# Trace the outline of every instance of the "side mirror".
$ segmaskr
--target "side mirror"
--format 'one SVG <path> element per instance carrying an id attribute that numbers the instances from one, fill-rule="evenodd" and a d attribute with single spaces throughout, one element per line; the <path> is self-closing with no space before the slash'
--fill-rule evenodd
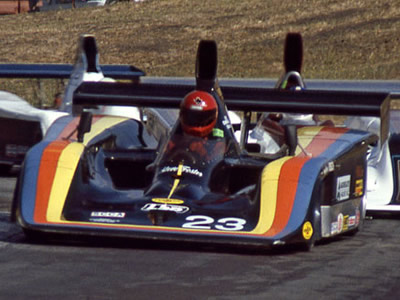
<path id="1" fill-rule="evenodd" d="M 78 142 L 82 143 L 84 138 L 84 134 L 88 132 L 90 132 L 91 128 L 92 120 L 92 113 L 90 112 L 82 112 L 79 123 L 77 128 L 78 134 L 77 132 Z"/>
<path id="2" fill-rule="evenodd" d="M 284 127 L 286 143 L 288 147 L 289 151 L 289 156 L 294 156 L 298 143 L 297 129 L 296 125 L 288 125 L 284 126 Z"/>

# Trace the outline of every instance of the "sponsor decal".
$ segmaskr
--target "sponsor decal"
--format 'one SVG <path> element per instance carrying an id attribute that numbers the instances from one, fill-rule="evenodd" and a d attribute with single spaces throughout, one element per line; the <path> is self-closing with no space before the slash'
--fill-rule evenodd
<path id="1" fill-rule="evenodd" d="M 362 196 L 363 194 L 363 179 L 358 179 L 357 181 L 356 179 L 355 186 L 355 196 Z"/>
<path id="2" fill-rule="evenodd" d="M 204 174 L 197 169 L 193 169 L 189 166 L 182 165 L 182 172 L 185 173 L 186 173 L 200 177 L 204 176 L 202 175 Z M 173 172 L 178 172 L 178 166 L 174 167 L 166 166 L 162 168 L 160 172 L 162 173 Z"/>
<path id="3" fill-rule="evenodd" d="M 231 123 L 226 115 L 225 117 L 224 115 L 224 119 L 223 119 L 222 123 L 227 129 L 231 129 L 232 127 Z"/>
<path id="4" fill-rule="evenodd" d="M 214 137 L 218 137 L 222 138 L 224 137 L 224 133 L 223 130 L 222 130 L 218 128 L 213 128 L 212 130 L 212 134 Z"/>
<path id="5" fill-rule="evenodd" d="M 152 198 L 152 201 L 157 203 L 174 204 L 183 204 L 184 202 L 183 200 L 170 198 Z"/>
<path id="6" fill-rule="evenodd" d="M 356 224 L 356 216 L 350 216 L 348 219 L 348 226 L 350 227 L 354 227 Z"/>
<path id="7" fill-rule="evenodd" d="M 202 111 L 203 109 L 203 107 L 195 105 L 193 105 L 189 108 L 194 110 L 198 110 Z"/>
<path id="8" fill-rule="evenodd" d="M 191 105 L 189 109 L 198 110 L 202 111 L 206 105 L 205 101 L 198 96 L 193 100 L 195 104 Z"/>
<path id="9" fill-rule="evenodd" d="M 360 165 L 357 165 L 355 168 L 355 176 L 358 177 L 363 177 L 364 171 L 364 167 Z"/>
<path id="10" fill-rule="evenodd" d="M 343 218 L 343 230 L 348 230 L 349 215 L 345 215 Z"/>
<path id="11" fill-rule="evenodd" d="M 302 229 L 302 234 L 305 240 L 310 240 L 313 234 L 313 228 L 311 222 L 308 221 L 304 223 Z"/>
<path id="12" fill-rule="evenodd" d="M 346 175 L 337 178 L 336 193 L 336 199 L 339 201 L 341 201 L 349 199 L 350 193 L 350 185 L 351 177 L 350 175 Z"/>
<path id="13" fill-rule="evenodd" d="M 340 213 L 337 218 L 338 228 L 338 233 L 342 232 L 343 228 L 343 222 L 344 218 L 342 213 Z"/>
<path id="14" fill-rule="evenodd" d="M 321 176 L 325 176 L 331 172 L 333 172 L 335 168 L 334 162 L 330 161 L 332 162 L 330 162 L 326 165 L 324 167 L 322 171 L 321 172 Z"/>
<path id="15" fill-rule="evenodd" d="M 126 212 L 91 212 L 91 217 L 102 218 L 124 218 L 126 214 L 124 213 Z"/>
<path id="16" fill-rule="evenodd" d="M 120 223 L 120 220 L 118 219 L 102 218 L 90 218 L 89 220 L 90 222 L 103 223 L 110 223 L 114 224 L 116 223 Z"/>
<path id="17" fill-rule="evenodd" d="M 356 212 L 356 220 L 355 221 L 357 226 L 360 222 L 360 211 L 357 207 Z"/>
<path id="18" fill-rule="evenodd" d="M 181 214 L 185 213 L 189 211 L 189 207 L 169 204 L 164 203 L 160 204 L 156 203 L 148 203 L 140 209 L 143 211 L 147 211 L 145 212 L 152 211 L 165 211 L 174 212 L 180 214 Z"/>
<path id="19" fill-rule="evenodd" d="M 331 225 L 331 235 L 333 235 L 339 233 L 339 228 L 337 220 L 336 222 L 332 222 Z"/>

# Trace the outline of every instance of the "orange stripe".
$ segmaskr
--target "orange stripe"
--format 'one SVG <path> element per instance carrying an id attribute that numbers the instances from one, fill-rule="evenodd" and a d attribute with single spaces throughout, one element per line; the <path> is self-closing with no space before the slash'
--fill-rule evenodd
<path id="1" fill-rule="evenodd" d="M 299 177 L 304 164 L 311 158 L 302 152 L 297 156 L 285 162 L 285 163 L 282 167 L 279 177 L 276 210 L 275 217 L 272 226 L 264 235 L 267 236 L 273 236 L 281 232 L 286 226 L 290 218 L 296 195 Z M 322 153 L 342 135 L 347 131 L 346 129 L 325 127 L 321 131 L 320 130 L 306 148 L 306 153 L 312 154 L 312 157 L 316 157 Z"/>
<path id="2" fill-rule="evenodd" d="M 336 142 L 337 139 L 346 132 L 347 132 L 347 129 L 341 128 L 328 127 L 324 127 L 313 139 L 310 143 L 306 148 L 305 151 L 308 153 L 312 154 L 313 158 L 319 155 L 325 151 L 332 143 Z M 305 153 L 301 153 L 297 156 L 302 157 L 306 155 Z"/>
<path id="3" fill-rule="evenodd" d="M 279 183 L 278 188 L 276 210 L 275 217 L 271 228 L 263 235 L 268 236 L 273 236 L 277 234 L 283 230 L 286 226 L 289 220 L 292 210 L 296 195 L 297 187 L 298 183 L 298 179 L 303 166 L 310 158 L 308 157 L 295 157 L 285 162 L 285 163 L 282 167 L 279 177 Z"/>
<path id="4" fill-rule="evenodd" d="M 67 138 L 76 140 L 77 138 L 77 127 L 79 123 L 80 119 L 79 117 L 75 117 L 75 118 L 71 120 L 69 124 L 68 123 L 59 135 L 56 140 L 63 140 L 67 139 Z M 97 116 L 93 116 L 92 123 L 92 125 L 104 116 L 100 116 L 96 115 Z"/>
<path id="5" fill-rule="evenodd" d="M 75 133 L 71 135 L 72 131 L 73 132 L 76 131 L 77 127 L 79 123 L 79 119 L 80 118 L 76 117 L 70 121 L 71 122 L 67 124 L 59 135 L 56 140 L 63 140 L 67 139 L 70 135 L 72 136 L 69 138 L 77 138 L 77 132 L 75 132 Z"/>
<path id="6" fill-rule="evenodd" d="M 34 221 L 40 223 L 46 222 L 46 214 L 48 203 L 49 198 L 52 186 L 54 177 L 56 172 L 58 161 L 60 155 L 64 149 L 69 143 L 68 141 L 55 141 L 48 145 L 43 152 L 40 164 L 37 183 L 36 202 L 34 214 Z"/>

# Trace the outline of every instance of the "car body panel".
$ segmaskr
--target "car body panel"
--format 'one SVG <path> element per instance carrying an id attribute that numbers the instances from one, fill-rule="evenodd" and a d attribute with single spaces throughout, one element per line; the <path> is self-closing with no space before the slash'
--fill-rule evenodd
<path id="1" fill-rule="evenodd" d="M 24 166 L 24 182 L 21 191 L 20 221 L 25 228 L 59 232 L 70 231 L 83 232 L 102 229 L 103 234 L 155 238 L 154 233 L 162 233 L 174 239 L 179 239 L 181 235 L 191 234 L 195 240 L 206 240 L 211 236 L 217 239 L 218 235 L 240 237 L 243 243 L 268 245 L 278 241 L 284 241 L 295 232 L 301 232 L 303 223 L 306 222 L 313 199 L 314 186 L 327 163 L 336 159 L 344 153 L 349 152 L 354 145 L 369 138 L 369 134 L 341 128 L 299 128 L 299 139 L 307 153 L 300 152 L 294 157 L 283 157 L 262 166 L 259 205 L 259 216 L 250 222 L 253 226 L 239 230 L 229 230 L 232 225 L 241 227 L 240 223 L 226 225 L 213 222 L 226 219 L 241 220 L 240 216 L 228 215 L 218 218 L 210 212 L 206 215 L 189 214 L 193 219 L 186 217 L 172 226 L 152 225 L 149 219 L 146 224 L 137 225 L 134 218 L 127 221 L 128 210 L 107 211 L 92 209 L 91 213 L 98 213 L 99 217 L 93 217 L 83 221 L 74 221 L 66 220 L 63 210 L 85 147 L 101 132 L 128 120 L 124 118 L 104 116 L 94 118 L 91 133 L 85 136 L 84 144 L 76 143 L 73 132 L 78 124 L 78 118 L 65 117 L 55 122 L 47 138 L 31 150 Z M 362 192 L 355 198 L 346 201 L 348 205 L 346 216 L 355 216 L 360 210 Z M 160 208 L 156 201 L 142 200 L 138 197 L 132 200 L 132 207 L 136 206 Z M 125 189 L 118 190 L 109 182 L 111 192 L 108 196 L 111 204 L 113 198 L 127 197 Z M 338 214 L 332 213 L 334 215 L 324 222 L 329 224 L 338 219 Z M 184 228 L 191 225 L 199 223 L 198 228 Z M 330 202 L 326 207 L 332 207 L 331 211 L 336 210 Z M 324 236 L 330 236 L 341 232 L 328 231 L 333 233 Z M 167 193 L 158 197 L 168 199 Z M 351 223 L 350 229 L 359 224 Z M 134 205 L 135 200 L 139 203 Z M 188 204 L 189 209 L 193 208 Z"/>

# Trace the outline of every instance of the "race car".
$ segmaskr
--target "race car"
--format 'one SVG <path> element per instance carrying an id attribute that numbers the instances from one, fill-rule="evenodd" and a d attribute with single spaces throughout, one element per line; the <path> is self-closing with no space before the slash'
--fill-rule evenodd
<path id="1" fill-rule="evenodd" d="M 260 147 L 237 141 L 227 110 L 242 111 L 245 118 L 241 125 L 241 132 L 246 136 L 252 128 L 246 120 L 249 112 L 262 112 L 352 114 L 380 117 L 383 123 L 390 103 L 390 94 L 386 92 L 359 92 L 308 90 L 297 91 L 281 89 L 226 86 L 221 90 L 216 79 L 217 67 L 217 47 L 215 41 L 200 41 L 196 60 L 196 86 L 158 83 L 84 82 L 74 91 L 72 114 L 58 119 L 51 127 L 43 141 L 33 147 L 26 157 L 17 185 L 13 203 L 12 216 L 28 235 L 71 235 L 75 234 L 124 237 L 155 240 L 181 241 L 266 248 L 296 243 L 309 250 L 317 240 L 343 234 L 357 232 L 364 220 L 367 160 L 370 149 L 386 137 L 382 133 L 379 137 L 371 132 L 331 126 L 303 126 L 283 125 L 283 135 L 280 150 L 273 154 L 260 153 Z M 92 113 L 93 106 L 133 106 L 147 109 L 154 114 L 142 114 L 141 120 Z M 179 109 L 179 118 L 167 119 L 160 109 Z"/>

